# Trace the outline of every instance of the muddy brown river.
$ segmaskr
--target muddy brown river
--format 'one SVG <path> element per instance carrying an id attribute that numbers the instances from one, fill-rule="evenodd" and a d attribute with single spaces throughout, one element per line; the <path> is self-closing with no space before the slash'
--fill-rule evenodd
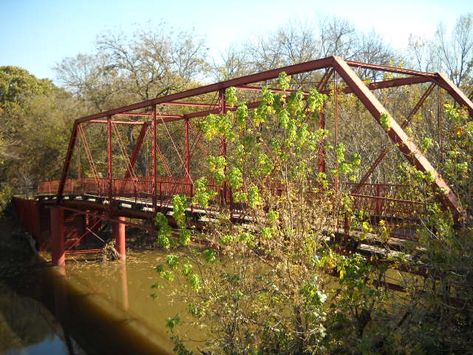
<path id="1" fill-rule="evenodd" d="M 14 278 L 0 284 L 0 353 L 13 354 L 149 354 L 172 353 L 173 345 L 170 340 L 165 326 L 167 318 L 186 313 L 184 304 L 175 300 L 172 294 L 180 291 L 175 289 L 152 289 L 151 285 L 158 279 L 155 267 L 163 257 L 162 252 L 148 251 L 128 252 L 126 263 L 105 261 L 76 261 L 68 260 L 66 268 L 51 267 L 45 260 L 37 260 Z M 189 326 L 187 335 L 195 340 L 191 345 L 198 346 L 199 331 Z M 178 283 L 174 282 L 172 287 L 179 287 Z"/>

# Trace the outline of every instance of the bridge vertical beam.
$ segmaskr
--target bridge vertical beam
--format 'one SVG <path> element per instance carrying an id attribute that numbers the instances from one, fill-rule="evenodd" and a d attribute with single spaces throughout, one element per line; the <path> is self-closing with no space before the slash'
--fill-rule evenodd
<path id="1" fill-rule="evenodd" d="M 50 212 L 50 222 L 51 244 L 52 264 L 55 266 L 64 266 L 65 264 L 64 234 L 64 209 L 60 207 L 51 207 Z"/>
<path id="2" fill-rule="evenodd" d="M 68 147 L 65 159 L 61 178 L 58 189 L 57 196 L 57 202 L 59 203 L 62 198 L 65 184 L 68 174 L 74 148 L 76 143 L 79 123 L 75 121 L 72 129 Z"/>
<path id="3" fill-rule="evenodd" d="M 109 209 L 113 208 L 112 207 L 113 188 L 113 184 L 112 157 L 113 159 L 112 152 L 112 125 L 111 116 L 107 116 L 107 126 L 108 140 L 107 149 L 108 161 L 108 186 L 109 192 L 108 190 L 109 202 Z"/>
<path id="4" fill-rule="evenodd" d="M 334 145 L 336 148 L 338 144 L 339 130 L 339 107 L 338 88 L 337 81 L 339 77 L 338 76 L 336 71 L 333 76 L 333 80 L 334 86 L 333 84 L 334 106 Z M 334 180 L 334 186 L 336 191 L 338 192 L 340 188 L 340 178 L 338 174 L 339 173 L 337 173 Z M 339 166 L 338 159 L 335 159 L 335 166 L 337 171 L 339 171 Z"/>
<path id="5" fill-rule="evenodd" d="M 325 173 L 326 171 L 326 161 L 325 142 L 325 138 L 319 142 L 318 147 L 318 172 Z M 317 87 L 317 89 L 319 92 L 325 89 L 331 77 L 334 73 L 334 68 L 327 68 L 322 78 Z M 325 104 L 319 113 L 319 129 L 325 129 L 326 125 Z"/>
<path id="6" fill-rule="evenodd" d="M 190 172 L 190 153 L 189 132 L 189 127 L 190 123 L 189 118 L 185 118 L 184 123 L 184 144 L 185 151 L 184 158 L 184 165 L 186 178 L 187 184 L 188 182 L 190 196 L 192 197 L 191 179 Z"/>
<path id="7" fill-rule="evenodd" d="M 152 204 L 154 213 L 158 212 L 157 211 L 157 109 L 156 105 L 153 105 L 152 122 L 152 179 Z"/>
<path id="8" fill-rule="evenodd" d="M 221 114 L 225 114 L 226 112 L 225 89 L 221 89 L 218 94 L 219 108 L 219 113 Z M 223 136 L 220 143 L 220 150 L 219 154 L 224 157 L 226 158 L 227 152 L 227 142 L 226 140 Z M 222 203 L 225 204 L 226 202 L 227 193 L 228 187 L 225 181 L 223 182 L 222 191 Z"/>
<path id="9" fill-rule="evenodd" d="M 318 172 L 321 173 L 325 173 L 326 171 L 325 149 L 324 145 L 325 143 L 325 138 L 318 143 Z M 325 113 L 322 108 L 322 110 L 319 115 L 319 128 L 321 129 L 325 129 Z"/>
<path id="10" fill-rule="evenodd" d="M 112 237 L 114 238 L 115 242 L 115 248 L 117 251 L 119 255 L 121 260 L 125 260 L 126 258 L 126 232 L 125 217 L 119 216 L 117 221 L 112 221 Z"/>

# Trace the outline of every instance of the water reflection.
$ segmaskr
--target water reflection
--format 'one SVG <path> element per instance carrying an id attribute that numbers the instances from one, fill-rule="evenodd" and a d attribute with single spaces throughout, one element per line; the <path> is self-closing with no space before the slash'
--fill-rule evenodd
<path id="1" fill-rule="evenodd" d="M 151 286 L 157 278 L 155 266 L 164 255 L 157 251 L 142 251 L 144 252 L 128 253 L 126 261 L 110 262 L 69 262 L 66 269 L 60 269 L 61 273 L 57 275 L 58 279 L 54 284 L 55 301 L 58 319 L 63 319 L 64 308 L 70 318 L 72 312 L 75 318 L 75 310 L 84 307 L 91 308 L 83 310 L 81 314 L 90 313 L 92 318 L 98 318 L 99 323 L 108 323 L 105 332 L 114 334 L 114 340 L 120 334 L 120 340 L 124 346 L 130 346 L 134 349 L 134 353 L 172 353 L 173 345 L 170 341 L 165 327 L 166 319 L 180 313 L 186 313 L 185 305 L 175 302 L 170 296 L 171 290 L 159 290 L 158 299 L 151 298 Z M 91 323 L 88 328 L 96 326 Z M 63 292 L 65 283 L 66 293 Z"/>
<path id="2" fill-rule="evenodd" d="M 186 306 L 178 297 L 183 287 L 176 282 L 166 289 L 152 290 L 151 286 L 158 278 L 155 269 L 156 265 L 164 261 L 165 255 L 158 251 L 129 252 L 126 262 L 69 261 L 66 268 L 50 267 L 44 263 L 38 268 L 33 268 L 7 286 L 0 283 L 0 353 L 17 354 L 149 354 L 172 353 L 173 346 L 165 327 L 167 318 L 180 314 L 186 314 Z M 202 337 L 199 329 L 189 326 L 186 330 L 191 339 Z M 150 297 L 152 293 L 156 293 L 157 298 Z"/>
<path id="3" fill-rule="evenodd" d="M 120 278 L 122 290 L 122 304 L 123 310 L 128 311 L 129 307 L 128 285 L 128 277 L 127 270 L 126 261 L 121 260 L 120 263 Z"/>
<path id="4" fill-rule="evenodd" d="M 82 352 L 72 339 L 67 340 L 60 325 L 49 311 L 39 302 L 31 298 L 20 295 L 4 284 L 0 282 L 0 353 L 11 354 L 78 354 Z"/>

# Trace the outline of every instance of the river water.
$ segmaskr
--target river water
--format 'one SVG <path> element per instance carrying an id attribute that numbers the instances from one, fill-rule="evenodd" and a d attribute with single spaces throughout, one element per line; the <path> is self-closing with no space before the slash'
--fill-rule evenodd
<path id="1" fill-rule="evenodd" d="M 184 303 L 173 301 L 172 292 L 177 290 L 163 289 L 155 290 L 150 287 L 157 279 L 156 266 L 164 256 L 158 251 L 146 251 L 129 252 L 126 263 L 117 261 L 85 260 L 78 261 L 68 260 L 66 268 L 51 267 L 45 259 L 30 261 L 27 266 L 15 276 L 6 280 L 0 280 L 0 353 L 13 354 L 149 354 L 172 353 L 173 346 L 165 327 L 167 318 L 185 313 Z M 198 337 L 198 331 L 189 327 L 189 333 Z M 179 287 L 175 281 L 172 287 Z"/>
<path id="2" fill-rule="evenodd" d="M 69 257 L 65 268 L 51 267 L 48 255 L 32 256 L 24 252 L 29 246 L 23 242 L 12 248 L 12 241 L 4 242 L 6 232 L 0 226 L 0 354 L 159 354 L 173 353 L 173 346 L 165 325 L 167 319 L 178 314 L 185 319 L 179 333 L 185 335 L 186 345 L 193 349 L 197 349 L 205 337 L 205 331 L 185 322 L 186 308 L 182 298 L 184 286 L 177 281 L 165 284 L 168 288 L 156 289 L 150 287 L 159 279 L 155 267 L 163 262 L 166 254 L 156 249 L 128 250 L 126 262 L 87 259 L 75 260 Z M 393 279 L 398 281 L 400 273 L 393 271 Z"/>

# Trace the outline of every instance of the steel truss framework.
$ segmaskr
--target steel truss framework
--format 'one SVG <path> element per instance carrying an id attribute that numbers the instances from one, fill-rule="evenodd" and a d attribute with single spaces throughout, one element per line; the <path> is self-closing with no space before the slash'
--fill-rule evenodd
<path id="1" fill-rule="evenodd" d="M 346 61 L 341 58 L 333 56 L 325 58 L 266 71 L 197 88 L 145 101 L 80 118 L 74 122 L 61 178 L 57 187 L 57 201 L 62 202 L 71 167 L 71 160 L 79 140 L 87 147 L 83 126 L 91 124 L 107 125 L 108 139 L 108 176 L 102 182 L 109 195 L 110 200 L 121 191 L 114 184 L 112 161 L 112 136 L 116 130 L 116 125 L 142 125 L 134 150 L 128 159 L 126 173 L 122 178 L 126 181 L 134 176 L 134 168 L 146 134 L 151 135 L 152 146 L 151 151 L 152 157 L 151 188 L 150 194 L 153 201 L 153 210 L 156 212 L 157 196 L 163 184 L 157 173 L 157 160 L 164 160 L 157 144 L 157 125 L 175 121 L 184 121 L 184 157 L 178 156 L 184 166 L 185 180 L 192 185 L 192 179 L 190 175 L 191 150 L 197 143 L 197 138 L 192 147 L 189 141 L 190 120 L 214 113 L 223 113 L 230 108 L 225 107 L 225 89 L 232 87 L 242 90 L 258 90 L 262 87 L 257 85 L 278 77 L 281 72 L 293 75 L 324 69 L 324 74 L 316 87 L 322 92 L 330 94 L 327 84 L 333 75 L 338 75 L 346 84 L 342 93 L 353 93 L 379 123 L 382 112 L 392 116 L 371 91 L 423 83 L 432 83 L 412 110 L 407 120 L 401 124 L 391 118 L 390 127 L 386 132 L 387 137 L 396 145 L 410 163 L 424 173 L 429 173 L 433 178 L 433 184 L 436 189 L 443 192 L 443 204 L 457 216 L 461 215 L 462 209 L 458 196 L 404 131 L 410 118 L 418 111 L 435 86 L 445 89 L 459 105 L 466 108 L 473 116 L 473 104 L 455 85 L 442 74 L 417 71 L 389 66 L 370 64 L 352 61 Z M 398 74 L 396 78 L 365 84 L 355 72 L 355 68 Z M 357 185 L 351 191 L 356 194 L 367 180 L 375 168 L 383 159 L 387 152 L 383 150 Z M 161 108 L 166 106 L 174 106 L 191 109 L 183 114 L 160 114 Z M 218 94 L 218 102 L 209 102 L 209 94 Z M 260 102 L 250 102 L 247 107 L 254 108 L 258 106 Z M 129 117 L 139 117 L 140 120 L 131 121 Z M 88 157 L 93 170 L 93 157 Z M 225 145 L 220 148 L 225 150 Z"/>
<path id="2" fill-rule="evenodd" d="M 196 132 L 190 121 L 213 114 L 221 114 L 234 109 L 225 105 L 225 90 L 231 87 L 249 93 L 260 90 L 283 72 L 291 76 L 318 71 L 322 72 L 313 86 L 319 91 L 331 95 L 346 94 L 354 95 L 381 126 L 381 116 L 389 115 L 389 129 L 383 129 L 386 136 L 413 166 L 432 177 L 432 185 L 440 194 L 443 205 L 457 218 L 462 216 L 463 210 L 458 196 L 404 130 L 436 87 L 447 92 L 458 105 L 465 108 L 473 117 L 473 104 L 444 74 L 424 72 L 389 66 L 349 61 L 333 56 L 325 58 L 266 71 L 196 88 L 181 92 L 136 103 L 80 118 L 74 121 L 60 181 L 44 182 L 39 188 L 39 194 L 56 194 L 48 199 L 55 202 L 51 212 L 51 233 L 54 264 L 64 263 L 64 211 L 72 211 L 96 218 L 109 220 L 112 224 L 118 247 L 124 255 L 125 234 L 124 224 L 137 225 L 125 217 L 151 220 L 163 207 L 164 197 L 177 193 L 193 196 L 193 178 L 190 165 L 201 158 L 196 151 L 196 147 L 206 150 L 201 141 L 202 132 Z M 425 83 L 429 87 L 400 124 L 374 94 L 373 91 Z M 381 190 L 396 187 L 395 185 L 371 186 L 375 196 L 365 196 L 363 192 L 372 173 L 389 152 L 383 148 L 358 182 L 350 186 L 352 196 L 362 198 L 373 198 L 372 213 L 380 215 L 382 209 Z M 87 127 L 98 126 L 106 132 L 107 146 L 107 177 L 100 176 L 86 133 Z M 81 146 L 93 177 L 72 179 L 72 159 Z M 167 134 L 181 173 L 178 177 L 172 174 L 173 167 L 168 161 L 158 142 L 158 130 Z M 139 127 L 133 150 L 129 154 L 120 136 L 120 127 Z M 151 155 L 151 165 L 145 177 L 137 173 L 137 163 L 145 145 L 150 140 L 151 146 L 147 148 Z M 374 73 L 393 73 L 389 79 L 366 83 L 357 75 L 356 70 L 368 70 Z M 126 165 L 123 176 L 114 176 L 114 157 L 117 151 L 121 152 Z M 176 142 L 166 125 L 171 122 L 182 122 L 180 142 Z M 225 185 L 212 187 L 220 192 L 221 202 L 231 204 L 231 195 Z M 325 151 L 321 144 L 318 160 L 319 171 L 326 171 Z M 223 138 L 218 147 L 219 154 L 225 155 L 228 148 Z M 255 100 L 247 102 L 248 109 L 257 108 L 261 102 Z M 325 128 L 326 115 L 321 111 L 319 126 Z M 415 204 L 414 201 L 396 200 L 401 204 Z M 74 198 L 75 191 L 87 194 Z M 329 88 L 332 79 L 338 89 Z M 148 203 L 137 204 L 138 198 Z"/>

